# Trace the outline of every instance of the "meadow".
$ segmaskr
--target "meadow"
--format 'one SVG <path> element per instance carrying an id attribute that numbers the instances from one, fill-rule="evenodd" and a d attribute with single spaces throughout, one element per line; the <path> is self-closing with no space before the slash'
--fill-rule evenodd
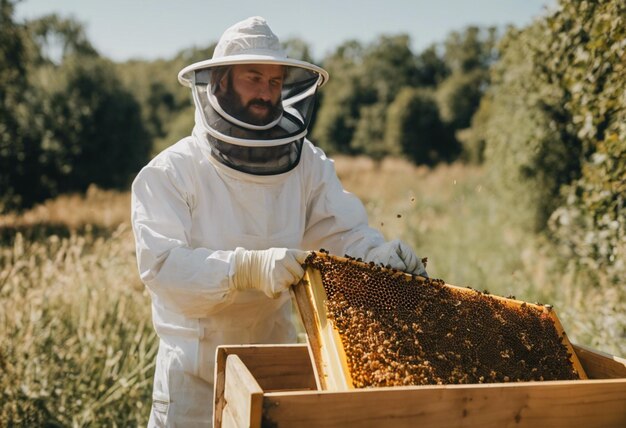
<path id="1" fill-rule="evenodd" d="M 5 214 L 0 220 L 0 425 L 49 426 L 145 426 L 150 411 L 152 374 L 158 341 L 151 325 L 149 296 L 138 277 L 129 214 L 130 194 L 100 190 L 94 187 L 84 195 L 61 196 L 20 214 Z M 388 239 L 400 238 L 411 244 L 419 256 L 428 257 L 428 274 L 459 286 L 469 286 L 503 296 L 514 295 L 519 299 L 552 304 L 572 341 L 614 354 L 626 356 L 626 287 L 609 287 L 600 272 L 592 276 L 580 274 L 571 261 L 555 259 L 552 245 L 539 235 L 530 234 L 517 225 L 515 213 L 503 206 L 495 194 L 483 168 L 456 163 L 429 169 L 391 158 L 377 164 L 366 158 L 338 158 L 335 165 L 345 188 L 361 197 L 370 215 L 370 225 L 380 229 Z"/>

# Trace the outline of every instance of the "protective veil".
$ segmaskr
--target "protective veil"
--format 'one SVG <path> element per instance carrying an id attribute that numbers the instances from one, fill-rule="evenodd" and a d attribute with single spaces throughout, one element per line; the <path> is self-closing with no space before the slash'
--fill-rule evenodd
<path id="1" fill-rule="evenodd" d="M 132 219 L 140 274 L 151 295 L 153 320 L 160 342 L 156 365 L 150 426 L 210 426 L 212 418 L 215 351 L 220 344 L 287 343 L 297 340 L 291 321 L 290 295 L 285 292 L 275 294 L 271 284 L 264 291 L 248 289 L 236 275 L 239 248 L 250 250 L 265 250 L 269 248 L 327 249 L 333 253 L 365 258 L 371 250 L 385 243 L 379 232 L 368 227 L 366 213 L 358 198 L 344 191 L 336 175 L 332 161 L 297 132 L 275 130 L 275 135 L 259 138 L 243 126 L 242 136 L 237 136 L 209 123 L 206 107 L 210 101 L 196 98 L 196 122 L 192 135 L 178 142 L 154 158 L 137 176 L 132 186 Z M 283 164 L 275 171 L 269 160 L 250 162 L 245 159 L 223 160 L 230 155 L 215 144 L 216 139 L 230 147 L 278 147 L 296 144 L 299 161 Z M 249 36 L 249 27 L 259 26 L 265 31 L 267 25 L 257 17 L 230 28 L 225 35 L 242 34 L 243 39 Z M 288 112 L 290 105 L 283 104 L 282 112 L 277 112 L 278 123 L 286 117 L 289 121 L 306 123 L 303 110 Z M 235 37 L 219 43 L 215 51 L 224 55 L 239 40 L 239 45 L 248 43 Z M 195 86 L 193 69 L 181 74 L 183 81 Z M 325 74 L 316 72 L 316 80 Z M 259 165 L 264 173 L 257 174 Z"/>
<path id="2" fill-rule="evenodd" d="M 326 71 L 312 64 L 287 57 L 278 40 L 262 18 L 255 17 L 242 22 L 226 30 L 216 48 L 212 59 L 193 64 L 183 69 L 179 74 L 179 82 L 191 88 L 198 115 L 198 124 L 205 133 L 212 148 L 212 154 L 218 161 L 236 170 L 258 175 L 269 175 L 287 172 L 298 164 L 303 144 L 312 115 L 316 91 L 329 79 Z M 261 99 L 243 100 L 233 87 L 233 66 L 251 75 L 243 80 L 252 79 L 259 84 L 255 91 L 260 91 L 263 76 L 258 70 L 264 67 L 273 67 L 273 76 L 267 84 L 281 88 L 277 100 Z M 266 112 L 260 117 L 250 113 L 251 106 L 262 106 Z"/>

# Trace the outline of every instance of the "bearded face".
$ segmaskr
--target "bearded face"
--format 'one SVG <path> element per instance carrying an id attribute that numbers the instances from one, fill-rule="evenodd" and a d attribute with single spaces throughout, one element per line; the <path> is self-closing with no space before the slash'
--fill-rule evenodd
<path id="1" fill-rule="evenodd" d="M 232 116 L 244 122 L 254 125 L 262 126 L 267 124 L 279 117 L 282 112 L 281 95 L 284 71 L 282 66 L 263 64 L 245 64 L 233 66 L 220 82 L 216 96 L 223 109 Z"/>

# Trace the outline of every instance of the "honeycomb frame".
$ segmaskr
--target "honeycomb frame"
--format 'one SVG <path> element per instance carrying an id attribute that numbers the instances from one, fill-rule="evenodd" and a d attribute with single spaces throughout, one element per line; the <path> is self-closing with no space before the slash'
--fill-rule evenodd
<path id="1" fill-rule="evenodd" d="M 313 266 L 312 259 L 322 263 L 331 262 L 376 272 L 398 281 L 402 280 L 420 286 L 427 287 L 435 285 L 442 288 L 456 296 L 464 296 L 475 299 L 479 298 L 501 303 L 505 308 L 534 313 L 539 317 L 548 318 L 553 324 L 562 344 L 566 348 L 569 361 L 580 379 L 587 379 L 585 372 L 564 331 L 555 311 L 550 306 L 492 295 L 472 289 L 447 284 L 440 280 L 432 280 L 398 271 L 385 267 L 363 262 L 349 257 L 338 257 L 321 251 L 311 253 L 306 263 L 305 276 L 301 282 L 292 288 L 293 296 L 307 334 L 309 349 L 316 374 L 319 389 L 339 391 L 371 386 L 373 385 L 355 385 L 351 372 L 351 365 L 342 340 L 342 335 L 337 326 L 336 320 L 332 319 L 332 311 L 328 310 L 329 301 L 323 284 L 321 271 Z M 495 378 L 490 382 L 499 382 Z M 417 384 L 409 382 L 407 386 Z"/>

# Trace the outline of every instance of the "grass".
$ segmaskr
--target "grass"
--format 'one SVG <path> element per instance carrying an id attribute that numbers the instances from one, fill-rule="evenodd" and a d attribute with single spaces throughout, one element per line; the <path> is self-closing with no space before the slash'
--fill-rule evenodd
<path id="1" fill-rule="evenodd" d="M 116 426 L 143 425 L 147 423 L 157 342 L 150 320 L 150 299 L 138 277 L 129 214 L 129 193 L 107 192 L 92 188 L 85 196 L 62 196 L 25 213 L 0 216 L 0 347 L 0 426 Z M 504 208 L 492 190 L 482 168 L 458 164 L 442 166 L 432 170 L 389 159 L 377 164 L 365 158 L 339 158 L 335 164 L 345 187 L 362 198 L 369 213 L 371 226 L 381 229 L 387 238 L 400 238 L 411 244 L 420 256 L 428 256 L 428 273 L 455 285 L 470 286 L 496 294 L 552 304 L 572 341 L 615 354 L 626 355 L 626 287 L 609 287 L 600 274 L 578 272 L 571 262 L 556 259 L 549 243 L 519 227 L 518 214 Z"/>
<path id="2" fill-rule="evenodd" d="M 1 391 L 0 408 L 0 426 L 82 426 L 95 424 L 109 426 L 145 425 L 149 411 L 153 368 L 158 343 L 151 324 L 149 298 L 137 276 L 134 254 L 134 245 L 128 219 L 128 195 L 93 190 L 85 197 L 61 197 L 20 216 L 4 216 L 0 221 L 3 240 L 0 249 L 0 336 L 3 346 L 0 350 Z"/>

